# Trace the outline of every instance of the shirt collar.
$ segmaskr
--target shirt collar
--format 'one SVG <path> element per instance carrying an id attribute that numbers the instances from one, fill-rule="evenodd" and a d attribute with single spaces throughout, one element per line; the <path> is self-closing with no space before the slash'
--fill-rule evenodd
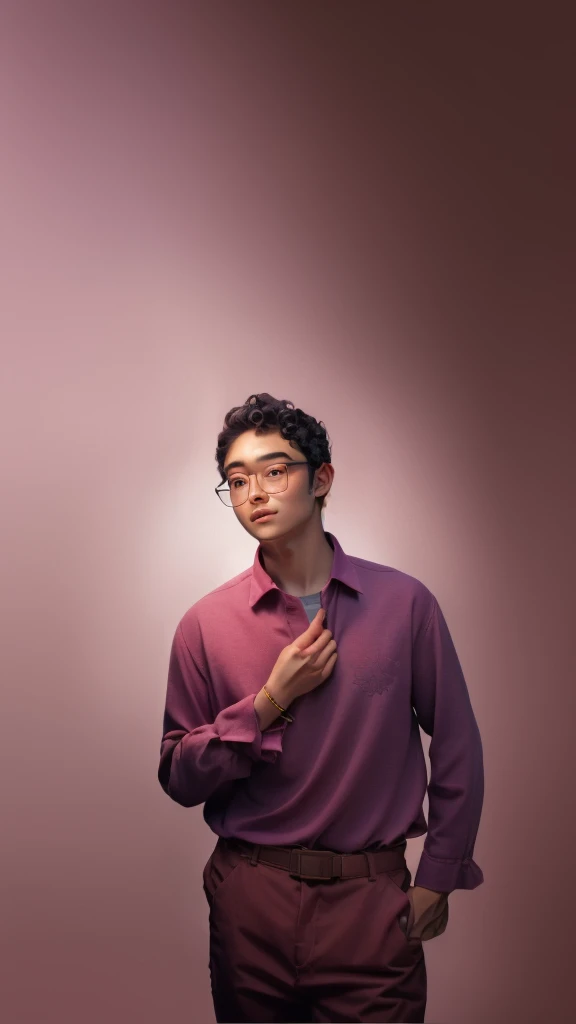
<path id="1" fill-rule="evenodd" d="M 334 551 L 330 580 L 336 579 L 358 592 L 363 593 L 357 571 L 350 557 L 346 555 L 335 536 L 328 531 L 324 531 L 326 537 Z M 272 590 L 280 590 L 265 569 L 260 559 L 262 545 L 259 544 L 254 558 L 249 597 L 249 606 L 254 607 L 259 600 L 267 593 Z"/>

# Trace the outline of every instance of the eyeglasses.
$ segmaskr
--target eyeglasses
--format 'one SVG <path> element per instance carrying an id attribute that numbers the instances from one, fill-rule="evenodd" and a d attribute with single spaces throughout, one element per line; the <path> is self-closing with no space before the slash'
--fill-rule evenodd
<path id="1" fill-rule="evenodd" d="M 276 493 L 286 490 L 288 483 L 288 469 L 300 465 L 309 465 L 309 461 L 299 461 L 294 463 L 284 464 L 275 464 L 264 471 L 249 476 L 245 474 L 235 473 L 227 482 L 228 486 L 224 485 L 215 488 L 216 493 L 225 505 L 229 507 L 236 507 L 246 501 L 249 496 L 249 484 L 250 476 L 256 476 L 260 489 L 268 493 Z"/>

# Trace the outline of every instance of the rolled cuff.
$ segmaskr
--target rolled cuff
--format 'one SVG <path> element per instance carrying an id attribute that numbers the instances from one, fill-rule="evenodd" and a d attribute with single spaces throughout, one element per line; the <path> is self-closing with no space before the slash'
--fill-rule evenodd
<path id="1" fill-rule="evenodd" d="M 413 885 L 421 886 L 439 892 L 448 893 L 456 889 L 472 890 L 484 882 L 483 872 L 472 858 L 465 858 L 461 860 L 441 860 L 431 857 L 424 849 L 414 878 Z"/>
<path id="2" fill-rule="evenodd" d="M 263 732 L 260 729 L 254 705 L 257 694 L 252 693 L 233 705 L 220 711 L 214 723 L 221 741 L 242 745 L 238 751 L 256 761 L 263 760 L 273 763 L 282 749 L 282 741 L 285 729 L 288 724 L 287 720 L 280 718 Z"/>

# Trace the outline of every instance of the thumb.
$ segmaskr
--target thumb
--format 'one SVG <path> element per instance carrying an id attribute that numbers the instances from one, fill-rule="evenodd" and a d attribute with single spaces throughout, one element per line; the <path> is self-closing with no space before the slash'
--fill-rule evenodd
<path id="1" fill-rule="evenodd" d="M 325 610 L 321 608 L 315 616 L 305 631 L 294 641 L 301 650 L 303 650 L 307 647 L 321 634 L 323 627 L 322 625 L 325 614 Z"/>

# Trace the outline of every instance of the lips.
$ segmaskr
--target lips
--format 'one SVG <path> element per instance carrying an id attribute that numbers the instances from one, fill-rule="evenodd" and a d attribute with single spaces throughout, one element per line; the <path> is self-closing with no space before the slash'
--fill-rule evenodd
<path id="1" fill-rule="evenodd" d="M 253 522 L 262 517 L 271 515 L 276 514 L 273 510 L 261 510 L 259 509 L 252 514 L 250 518 Z"/>

